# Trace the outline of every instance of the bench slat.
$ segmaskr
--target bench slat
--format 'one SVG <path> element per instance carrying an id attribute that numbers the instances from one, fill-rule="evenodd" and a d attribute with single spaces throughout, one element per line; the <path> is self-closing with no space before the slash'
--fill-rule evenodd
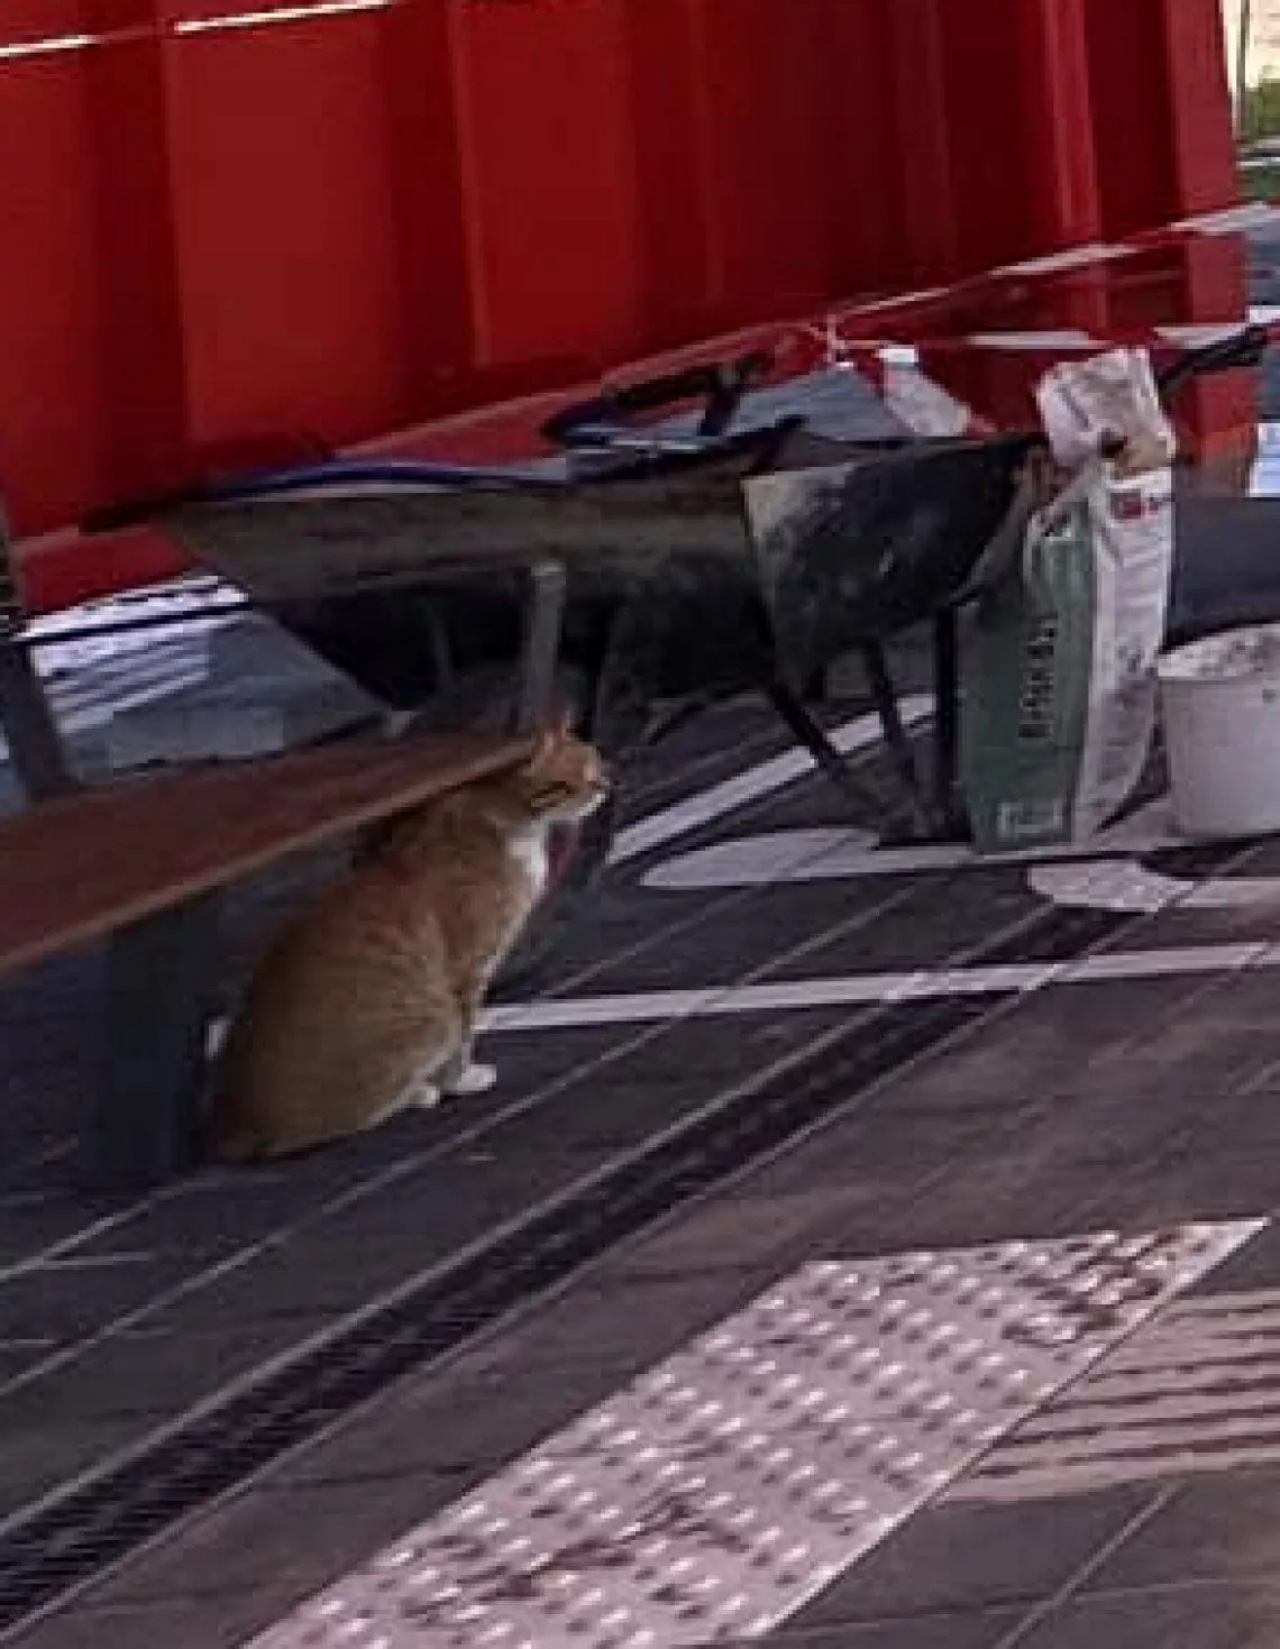
<path id="1" fill-rule="evenodd" d="M 469 782 L 517 765 L 531 750 L 530 740 L 485 737 L 409 738 L 392 743 L 344 743 L 251 762 L 196 769 L 57 798 L 0 821 L 0 972 L 10 971 L 87 943 L 126 925 L 252 874 L 293 852 L 305 850 Z"/>

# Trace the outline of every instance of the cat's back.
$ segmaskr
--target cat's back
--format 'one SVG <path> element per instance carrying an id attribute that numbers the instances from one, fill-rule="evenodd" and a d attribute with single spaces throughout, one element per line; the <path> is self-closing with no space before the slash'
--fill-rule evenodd
<path id="1" fill-rule="evenodd" d="M 506 810 L 503 790 L 497 786 L 462 791 L 391 826 L 374 848 L 370 859 L 399 886 L 408 905 L 429 912 L 443 938 L 446 957 L 468 962 L 500 949 L 514 924 L 520 923 L 545 889 L 548 869 L 545 831 Z"/>
<path id="2" fill-rule="evenodd" d="M 328 1119 L 336 1104 L 355 1116 L 386 1086 L 392 1066 L 408 1060 L 422 1014 L 434 982 L 445 976 L 443 936 L 428 901 L 409 899 L 382 866 L 363 867 L 332 886 L 287 925 L 262 956 L 215 1063 L 210 1090 L 211 1141 L 215 1155 L 225 1161 L 248 1160 L 261 1153 L 265 1122 L 273 1136 L 295 1136 Z"/>
<path id="3" fill-rule="evenodd" d="M 223 1161 L 244 1161 L 263 1154 L 263 1139 L 289 1140 L 347 1132 L 388 1102 L 414 1069 L 433 1028 L 479 992 L 541 889 L 536 855 L 514 846 L 506 823 L 464 793 L 403 817 L 370 844 L 359 863 L 286 926 L 263 956 L 221 1052 L 212 1087 L 211 1127 L 215 1154 Z"/>

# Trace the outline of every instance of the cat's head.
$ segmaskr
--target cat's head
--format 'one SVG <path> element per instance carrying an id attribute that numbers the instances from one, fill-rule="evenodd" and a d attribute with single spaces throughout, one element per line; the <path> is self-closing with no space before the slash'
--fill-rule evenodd
<path id="1" fill-rule="evenodd" d="M 536 821 L 550 823 L 581 820 L 602 804 L 610 789 L 604 762 L 594 747 L 574 736 L 566 720 L 541 733 L 529 760 L 509 779 L 509 786 L 521 809 Z"/>

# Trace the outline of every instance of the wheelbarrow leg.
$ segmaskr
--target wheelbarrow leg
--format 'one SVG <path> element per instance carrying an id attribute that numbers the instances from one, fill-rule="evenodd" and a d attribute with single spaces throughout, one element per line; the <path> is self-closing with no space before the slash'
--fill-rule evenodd
<path id="1" fill-rule="evenodd" d="M 949 836 L 959 839 L 967 834 L 967 824 L 958 781 L 959 713 L 958 623 L 956 610 L 949 608 L 934 616 L 935 735 L 932 804 L 939 823 Z"/>
<path id="2" fill-rule="evenodd" d="M 527 733 L 545 724 L 552 710 L 560 655 L 568 578 L 563 563 L 553 559 L 543 559 L 528 568 L 529 589 L 526 605 L 518 694 L 513 716 L 513 732 Z"/>
<path id="3" fill-rule="evenodd" d="M 862 645 L 861 653 L 890 755 L 910 802 L 913 824 L 918 836 L 929 837 L 933 832 L 934 824 L 923 790 L 912 744 L 899 710 L 897 696 L 882 645 L 874 640 Z"/>
<path id="4" fill-rule="evenodd" d="M 794 738 L 809 752 L 820 772 L 842 792 L 857 811 L 867 813 L 873 818 L 879 807 L 878 800 L 858 779 L 846 759 L 832 742 L 824 729 L 810 714 L 798 695 L 785 683 L 776 680 L 766 689 L 771 704 Z"/>
<path id="5" fill-rule="evenodd" d="M 65 747 L 29 652 L 15 636 L 0 637 L 0 717 L 13 766 L 28 801 L 47 800 L 78 788 Z"/>

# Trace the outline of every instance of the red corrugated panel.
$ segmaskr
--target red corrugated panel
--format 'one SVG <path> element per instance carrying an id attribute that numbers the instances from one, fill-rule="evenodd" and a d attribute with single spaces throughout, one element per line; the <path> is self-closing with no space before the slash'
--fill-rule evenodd
<path id="1" fill-rule="evenodd" d="M 535 0 L 455 6 L 459 139 L 477 367 L 503 367 L 542 360 L 564 367 L 623 356 L 635 346 L 641 323 L 635 130 L 630 117 L 625 0 L 585 0 L 549 5 Z"/>
<path id="2" fill-rule="evenodd" d="M 102 299 L 96 181 L 101 130 L 92 104 L 90 54 L 82 49 L 51 50 L 39 44 L 50 39 L 67 40 L 82 33 L 81 7 L 73 1 L 11 0 L 0 12 L 0 48 L 21 48 L 30 53 L 0 60 L 0 246 L 0 478 L 15 518 L 29 529 L 50 525 L 109 488 L 108 431 L 101 414 L 99 345 Z"/>
<path id="3" fill-rule="evenodd" d="M 191 34 L 176 32 L 186 20 L 229 9 L 224 0 L 170 0 L 170 31 L 165 49 L 170 148 L 190 435 L 195 442 L 218 441 L 272 429 L 321 431 L 330 438 L 349 440 L 406 419 L 412 411 L 405 368 L 408 357 L 396 224 L 401 205 L 395 193 L 381 13 L 369 11 Z"/>
<path id="4" fill-rule="evenodd" d="M 1235 184 L 1216 0 L 325 0 L 7 0 L 0 16 L 0 194 L 6 256 L 0 263 L 0 481 L 27 533 L 183 472 L 208 447 L 294 429 L 350 442 L 519 389 L 565 383 L 684 339 L 861 293 L 942 282 L 983 265 L 1161 221 L 1230 198 Z M 1243 295 L 1239 249 L 1212 247 L 1147 263 L 1143 279 L 1074 277 L 947 320 L 954 326 L 1218 317 Z M 973 393 L 1007 414 L 1025 403 L 1025 370 L 974 376 Z M 1229 385 L 1200 404 L 1201 428 L 1241 415 Z M 15 57 L 3 47 L 42 38 L 55 44 Z"/>

